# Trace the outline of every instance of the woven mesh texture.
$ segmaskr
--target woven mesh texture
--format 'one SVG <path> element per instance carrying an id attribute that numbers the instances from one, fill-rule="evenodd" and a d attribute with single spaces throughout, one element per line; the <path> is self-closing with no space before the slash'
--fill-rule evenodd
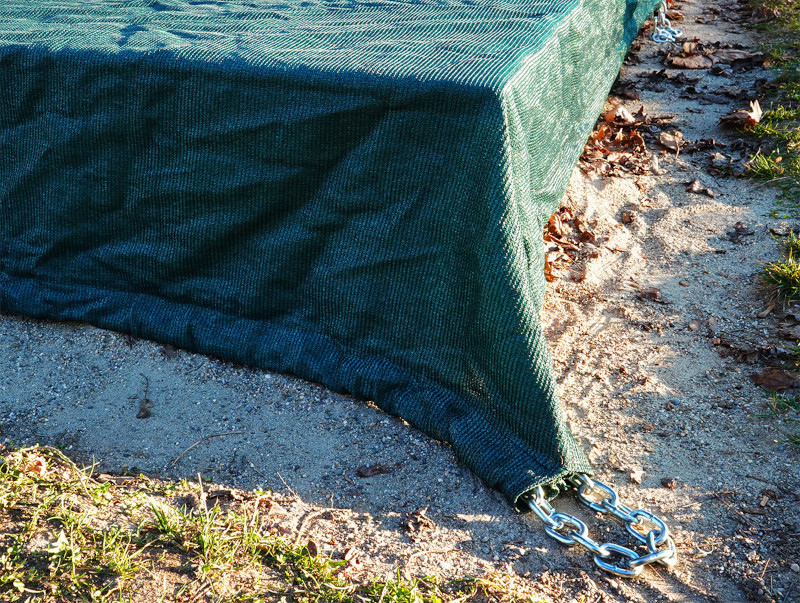
<path id="1" fill-rule="evenodd" d="M 489 485 L 502 491 L 512 503 L 537 484 L 558 484 L 566 475 L 591 469 L 565 425 L 555 391 L 548 352 L 538 316 L 544 294 L 542 228 L 563 194 L 572 168 L 635 33 L 653 7 L 653 0 L 235 0 L 2 0 L 0 12 L 0 309 L 32 316 L 81 321 L 309 379 L 371 400 L 436 438 L 450 442 L 458 456 Z"/>

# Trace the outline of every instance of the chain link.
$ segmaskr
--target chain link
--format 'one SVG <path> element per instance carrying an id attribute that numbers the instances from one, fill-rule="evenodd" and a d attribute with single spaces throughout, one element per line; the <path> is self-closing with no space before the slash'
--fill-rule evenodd
<path id="1" fill-rule="evenodd" d="M 576 517 L 556 510 L 546 499 L 544 490 L 540 485 L 527 500 L 532 511 L 544 522 L 546 533 L 561 544 L 570 547 L 578 545 L 593 554 L 595 563 L 604 570 L 621 577 L 637 577 L 646 565 L 656 563 L 666 567 L 673 567 L 677 562 L 676 548 L 667 526 L 661 519 L 649 512 L 639 509 L 633 510 L 620 502 L 616 493 L 611 487 L 580 473 L 571 480 L 571 485 L 576 488 L 579 501 L 597 513 L 612 515 L 623 521 L 627 532 L 648 549 L 646 554 L 640 554 L 627 547 L 612 543 L 599 543 L 590 536 L 587 525 Z"/>
<path id="2" fill-rule="evenodd" d="M 671 22 L 666 15 L 668 8 L 665 0 L 663 0 L 656 13 L 653 18 L 654 23 L 652 37 L 653 40 L 659 43 L 675 42 L 683 33 L 680 29 L 673 28 Z"/>

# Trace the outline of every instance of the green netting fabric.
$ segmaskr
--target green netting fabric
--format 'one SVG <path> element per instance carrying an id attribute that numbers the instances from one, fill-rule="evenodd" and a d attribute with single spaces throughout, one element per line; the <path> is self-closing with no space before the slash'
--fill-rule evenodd
<path id="1" fill-rule="evenodd" d="M 0 14 L 0 309 L 37 317 L 80 321 L 299 376 L 374 401 L 436 438 L 450 442 L 461 459 L 512 502 L 538 484 L 555 484 L 571 473 L 591 470 L 563 422 L 538 314 L 544 293 L 542 227 L 562 196 L 572 168 L 635 33 L 654 5 L 648 0 L 2 0 Z"/>

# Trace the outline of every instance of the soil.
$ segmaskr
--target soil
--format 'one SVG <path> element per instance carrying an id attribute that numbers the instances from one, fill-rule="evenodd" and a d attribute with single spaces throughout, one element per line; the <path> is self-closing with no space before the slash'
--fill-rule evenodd
<path id="1" fill-rule="evenodd" d="M 15 316 L 0 316 L 0 440 L 21 445 L 39 442 L 63 447 L 73 458 L 97 464 L 95 471 L 206 479 L 229 487 L 272 490 L 281 496 L 286 534 L 300 542 L 312 538 L 322 552 L 335 558 L 358 551 L 357 578 L 437 575 L 443 580 L 469 575 L 489 576 L 547 601 L 800 601 L 800 534 L 800 450 L 786 442 L 791 424 L 767 416 L 769 397 L 749 376 L 789 348 L 777 334 L 785 309 L 780 303 L 762 319 L 770 293 L 761 283 L 762 264 L 781 256 L 774 234 L 796 229 L 797 221 L 776 217 L 776 190 L 735 176 L 737 165 L 756 149 L 735 130 L 722 130 L 718 119 L 747 105 L 772 76 L 755 62 L 694 70 L 665 68 L 665 53 L 680 49 L 639 37 L 615 90 L 638 100 L 615 99 L 633 114 L 642 107 L 647 115 L 675 117 L 645 130 L 643 136 L 659 167 L 600 176 L 587 165 L 577 168 L 563 207 L 559 238 L 573 241 L 572 249 L 553 243 L 553 276 L 543 315 L 567 418 L 603 481 L 614 486 L 627 506 L 655 511 L 669 523 L 681 559 L 675 570 L 648 567 L 638 579 L 624 580 L 600 572 L 587 552 L 563 548 L 547 537 L 535 516 L 515 513 L 500 495 L 488 489 L 457 461 L 449 448 L 364 402 L 332 393 L 314 384 L 82 325 L 41 322 Z M 708 5 L 693 0 L 674 7 L 685 14 L 684 39 L 758 47 L 740 24 L 746 13 L 735 3 Z M 659 131 L 680 131 L 688 142 L 714 138 L 727 146 L 676 152 L 658 144 Z M 565 494 L 553 504 L 588 521 L 593 534 L 604 534 L 602 521 Z M 615 530 L 607 538 L 625 537 Z"/>

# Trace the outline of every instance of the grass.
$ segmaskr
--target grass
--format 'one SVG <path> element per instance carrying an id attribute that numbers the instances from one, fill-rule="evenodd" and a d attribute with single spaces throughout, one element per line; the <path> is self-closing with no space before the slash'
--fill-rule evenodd
<path id="1" fill-rule="evenodd" d="M 752 135 L 766 142 L 770 150 L 764 153 L 758 152 L 748 163 L 748 174 L 752 177 L 770 181 L 780 188 L 784 198 L 795 203 L 800 203 L 800 70 L 800 5 L 793 0 L 751 0 L 751 8 L 755 11 L 767 11 L 772 17 L 754 27 L 770 41 L 765 47 L 769 64 L 778 71 L 774 89 L 770 94 L 760 123 L 748 129 Z"/>
<path id="2" fill-rule="evenodd" d="M 469 578 L 441 585 L 435 578 L 377 580 L 363 584 L 348 575 L 348 562 L 319 556 L 309 545 L 293 545 L 281 537 L 269 515 L 271 492 L 238 493 L 224 506 L 206 504 L 208 485 L 201 482 L 166 482 L 140 477 L 93 476 L 92 469 L 79 468 L 59 450 L 46 447 L 11 449 L 0 446 L 0 601 L 51 602 L 70 601 L 222 601 L 340 603 L 444 603 L 450 601 L 533 601 L 507 587 L 499 575 L 495 581 Z"/>
<path id="3" fill-rule="evenodd" d="M 755 415 L 760 418 L 773 418 L 778 419 L 786 423 L 800 423 L 800 401 L 799 399 L 776 393 L 772 393 L 767 402 L 768 412 L 763 414 Z M 785 442 L 796 448 L 800 449 L 800 433 L 784 432 L 786 438 Z"/>

